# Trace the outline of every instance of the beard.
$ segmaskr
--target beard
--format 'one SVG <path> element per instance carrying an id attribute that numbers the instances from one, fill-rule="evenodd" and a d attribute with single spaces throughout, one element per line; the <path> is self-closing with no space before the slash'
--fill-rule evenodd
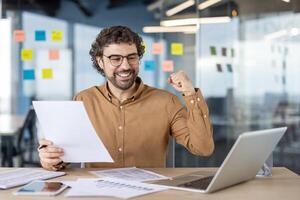
<path id="1" fill-rule="evenodd" d="M 122 90 L 126 90 L 132 87 L 134 84 L 138 75 L 138 70 L 132 69 L 127 69 L 129 70 L 124 70 L 116 72 L 113 73 L 113 76 L 107 77 L 109 76 L 106 76 L 109 81 L 117 88 Z"/>

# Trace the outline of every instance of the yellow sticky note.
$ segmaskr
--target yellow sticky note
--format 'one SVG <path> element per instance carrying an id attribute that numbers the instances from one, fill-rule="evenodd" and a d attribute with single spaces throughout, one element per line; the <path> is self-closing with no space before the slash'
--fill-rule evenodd
<path id="1" fill-rule="evenodd" d="M 33 56 L 33 51 L 30 49 L 22 49 L 21 52 L 21 60 L 24 61 L 28 61 L 32 60 Z"/>
<path id="2" fill-rule="evenodd" d="M 53 77 L 53 72 L 51 68 L 46 68 L 42 69 L 42 78 L 45 79 L 52 79 Z"/>
<path id="3" fill-rule="evenodd" d="M 14 41 L 17 42 L 23 42 L 25 39 L 25 32 L 22 30 L 15 30 L 13 33 Z"/>
<path id="4" fill-rule="evenodd" d="M 163 71 L 168 72 L 173 72 L 174 70 L 174 62 L 171 60 L 166 60 L 162 62 L 163 70 Z"/>
<path id="5" fill-rule="evenodd" d="M 163 50 L 163 43 L 153 43 L 152 46 L 152 53 L 153 55 L 157 55 L 162 54 Z"/>
<path id="6" fill-rule="evenodd" d="M 56 31 L 52 31 L 51 35 L 52 41 L 62 41 L 63 33 L 63 32 L 59 30 L 54 30 Z"/>
<path id="7" fill-rule="evenodd" d="M 171 54 L 174 55 L 183 55 L 183 44 L 181 43 L 172 43 L 171 46 Z"/>

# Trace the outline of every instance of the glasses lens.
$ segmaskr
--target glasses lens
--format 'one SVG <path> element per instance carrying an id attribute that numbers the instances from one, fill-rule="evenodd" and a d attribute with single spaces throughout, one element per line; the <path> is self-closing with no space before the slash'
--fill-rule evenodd
<path id="1" fill-rule="evenodd" d="M 122 56 L 116 55 L 111 56 L 109 57 L 110 61 L 113 66 L 119 66 L 122 62 L 123 59 Z"/>
<path id="2" fill-rule="evenodd" d="M 137 55 L 131 55 L 127 57 L 128 63 L 133 65 L 138 64 L 139 60 L 139 56 Z"/>

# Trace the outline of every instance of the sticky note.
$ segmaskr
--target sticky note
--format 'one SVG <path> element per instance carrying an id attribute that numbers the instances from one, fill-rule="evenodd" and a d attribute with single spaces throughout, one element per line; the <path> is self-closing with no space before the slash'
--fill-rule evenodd
<path id="1" fill-rule="evenodd" d="M 42 78 L 45 79 L 52 79 L 53 77 L 53 72 L 51 68 L 46 68 L 42 69 Z"/>
<path id="2" fill-rule="evenodd" d="M 232 67 L 232 65 L 230 64 L 225 65 L 227 66 L 227 71 L 229 72 L 233 72 Z"/>
<path id="3" fill-rule="evenodd" d="M 158 55 L 163 53 L 163 43 L 153 43 L 152 46 L 152 54 L 154 55 Z"/>
<path id="4" fill-rule="evenodd" d="M 174 62 L 171 60 L 166 60 L 162 62 L 163 70 L 163 71 L 168 72 L 173 72 L 174 70 Z"/>
<path id="5" fill-rule="evenodd" d="M 210 47 L 210 53 L 212 56 L 216 56 L 217 55 L 216 48 L 217 47 L 211 46 Z"/>
<path id="6" fill-rule="evenodd" d="M 216 64 L 217 70 L 218 72 L 222 72 L 222 68 L 221 64 Z"/>
<path id="7" fill-rule="evenodd" d="M 22 30 L 15 30 L 13 33 L 13 37 L 15 42 L 23 42 L 25 39 L 25 32 Z"/>
<path id="8" fill-rule="evenodd" d="M 49 49 L 48 56 L 49 54 L 49 60 L 59 60 L 60 54 L 59 55 L 59 50 L 57 49 Z"/>
<path id="9" fill-rule="evenodd" d="M 36 30 L 35 33 L 35 40 L 38 41 L 45 41 L 46 39 L 46 32 L 43 30 Z"/>
<path id="10" fill-rule="evenodd" d="M 53 30 L 51 35 L 52 41 L 62 41 L 63 33 L 63 32 L 59 30 L 55 30 L 54 32 Z"/>
<path id="11" fill-rule="evenodd" d="M 21 60 L 24 61 L 28 61 L 32 60 L 33 57 L 33 53 L 31 49 L 22 49 L 21 52 Z"/>
<path id="12" fill-rule="evenodd" d="M 174 55 L 183 55 L 183 44 L 181 43 L 172 43 L 171 46 L 171 54 Z"/>
<path id="13" fill-rule="evenodd" d="M 26 80 L 34 80 L 35 78 L 35 73 L 34 69 L 27 69 L 23 70 L 23 79 Z"/>
<path id="14" fill-rule="evenodd" d="M 145 71 L 155 71 L 155 62 L 150 60 L 144 62 L 144 67 Z"/>
<path id="15" fill-rule="evenodd" d="M 227 50 L 224 46 L 221 51 L 222 52 L 222 56 L 227 56 Z"/>

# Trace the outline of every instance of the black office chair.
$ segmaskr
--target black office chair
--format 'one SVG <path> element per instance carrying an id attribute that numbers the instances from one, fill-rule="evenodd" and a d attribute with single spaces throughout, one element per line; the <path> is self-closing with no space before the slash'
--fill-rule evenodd
<path id="1" fill-rule="evenodd" d="M 37 145 L 35 144 L 36 134 L 36 129 L 35 125 L 36 121 L 35 111 L 31 108 L 30 108 L 26 116 L 23 124 L 21 128 L 18 129 L 17 133 L 13 136 L 11 136 L 3 138 L 1 147 L 2 157 L 1 162 L 2 166 L 14 167 L 13 166 L 13 157 L 18 156 L 20 157 L 20 164 L 22 168 L 25 164 L 35 164 L 33 157 L 33 153 L 36 151 Z M 27 154 L 27 157 L 24 155 Z"/>
<path id="2" fill-rule="evenodd" d="M 36 158 L 38 157 L 33 155 L 38 152 L 37 151 L 38 143 L 37 139 L 36 120 L 36 115 L 34 110 L 32 106 L 28 112 L 25 119 L 23 126 L 19 129 L 19 131 L 17 135 L 16 154 L 19 158 L 20 162 L 20 166 L 22 167 L 25 165 L 36 166 L 40 166 L 39 162 Z"/>

